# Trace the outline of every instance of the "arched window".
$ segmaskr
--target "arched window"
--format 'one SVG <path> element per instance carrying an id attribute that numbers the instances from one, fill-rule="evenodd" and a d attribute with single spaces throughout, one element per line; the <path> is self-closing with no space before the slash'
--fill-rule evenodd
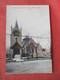
<path id="1" fill-rule="evenodd" d="M 30 47 L 30 53 L 33 53 L 34 51 L 34 49 L 32 45 Z"/>
<path id="2" fill-rule="evenodd" d="M 16 30 L 13 32 L 14 36 L 19 36 L 20 34 L 20 32 Z"/>

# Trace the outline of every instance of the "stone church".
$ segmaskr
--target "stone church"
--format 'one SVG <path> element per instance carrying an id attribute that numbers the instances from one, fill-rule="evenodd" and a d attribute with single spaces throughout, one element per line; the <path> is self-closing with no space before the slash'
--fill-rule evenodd
<path id="1" fill-rule="evenodd" d="M 11 53 L 13 58 L 16 56 L 14 55 L 19 55 L 19 57 L 22 57 L 22 28 L 19 29 L 17 21 L 16 22 L 15 27 L 13 29 L 11 26 Z"/>
<path id="2" fill-rule="evenodd" d="M 11 48 L 10 46 L 11 52 L 11 57 L 14 58 L 18 56 L 20 58 L 25 57 L 29 57 L 30 55 L 33 59 L 33 57 L 44 56 L 44 54 L 42 52 L 42 48 L 40 44 L 38 45 L 33 39 L 28 36 L 24 36 L 26 37 L 22 40 L 22 28 L 20 28 L 19 29 L 18 24 L 16 20 L 15 27 L 13 29 L 11 25 L 11 39 L 10 37 L 11 41 Z"/>

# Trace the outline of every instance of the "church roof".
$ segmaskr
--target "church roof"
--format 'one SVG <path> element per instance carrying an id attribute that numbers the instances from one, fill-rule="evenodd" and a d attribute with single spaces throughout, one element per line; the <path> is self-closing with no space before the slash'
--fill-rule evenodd
<path id="1" fill-rule="evenodd" d="M 31 43 L 35 44 L 36 47 L 37 45 L 33 39 L 26 36 L 23 40 L 22 46 L 25 47 L 26 44 L 27 46 L 27 43 L 30 43 L 31 40 Z"/>
<path id="2" fill-rule="evenodd" d="M 17 42 L 13 45 L 12 45 L 11 49 L 18 48 L 20 49 L 22 46 Z"/>
<path id="3" fill-rule="evenodd" d="M 22 46 L 24 47 L 29 41 L 29 38 L 27 37 L 26 36 L 23 40 Z"/>

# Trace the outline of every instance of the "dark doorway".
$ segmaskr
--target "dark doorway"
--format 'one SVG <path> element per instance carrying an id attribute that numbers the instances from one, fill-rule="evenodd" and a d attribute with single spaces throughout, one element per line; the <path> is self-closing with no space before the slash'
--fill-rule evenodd
<path id="1" fill-rule="evenodd" d="M 17 48 L 13 50 L 13 59 L 14 57 L 14 56 L 20 54 L 20 49 L 17 49 Z"/>

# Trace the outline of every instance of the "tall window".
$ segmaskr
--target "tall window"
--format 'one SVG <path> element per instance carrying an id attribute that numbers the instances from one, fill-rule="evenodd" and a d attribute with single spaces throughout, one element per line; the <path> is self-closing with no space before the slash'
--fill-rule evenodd
<path id="1" fill-rule="evenodd" d="M 30 53 L 33 53 L 34 51 L 34 49 L 32 45 L 30 47 Z"/>

